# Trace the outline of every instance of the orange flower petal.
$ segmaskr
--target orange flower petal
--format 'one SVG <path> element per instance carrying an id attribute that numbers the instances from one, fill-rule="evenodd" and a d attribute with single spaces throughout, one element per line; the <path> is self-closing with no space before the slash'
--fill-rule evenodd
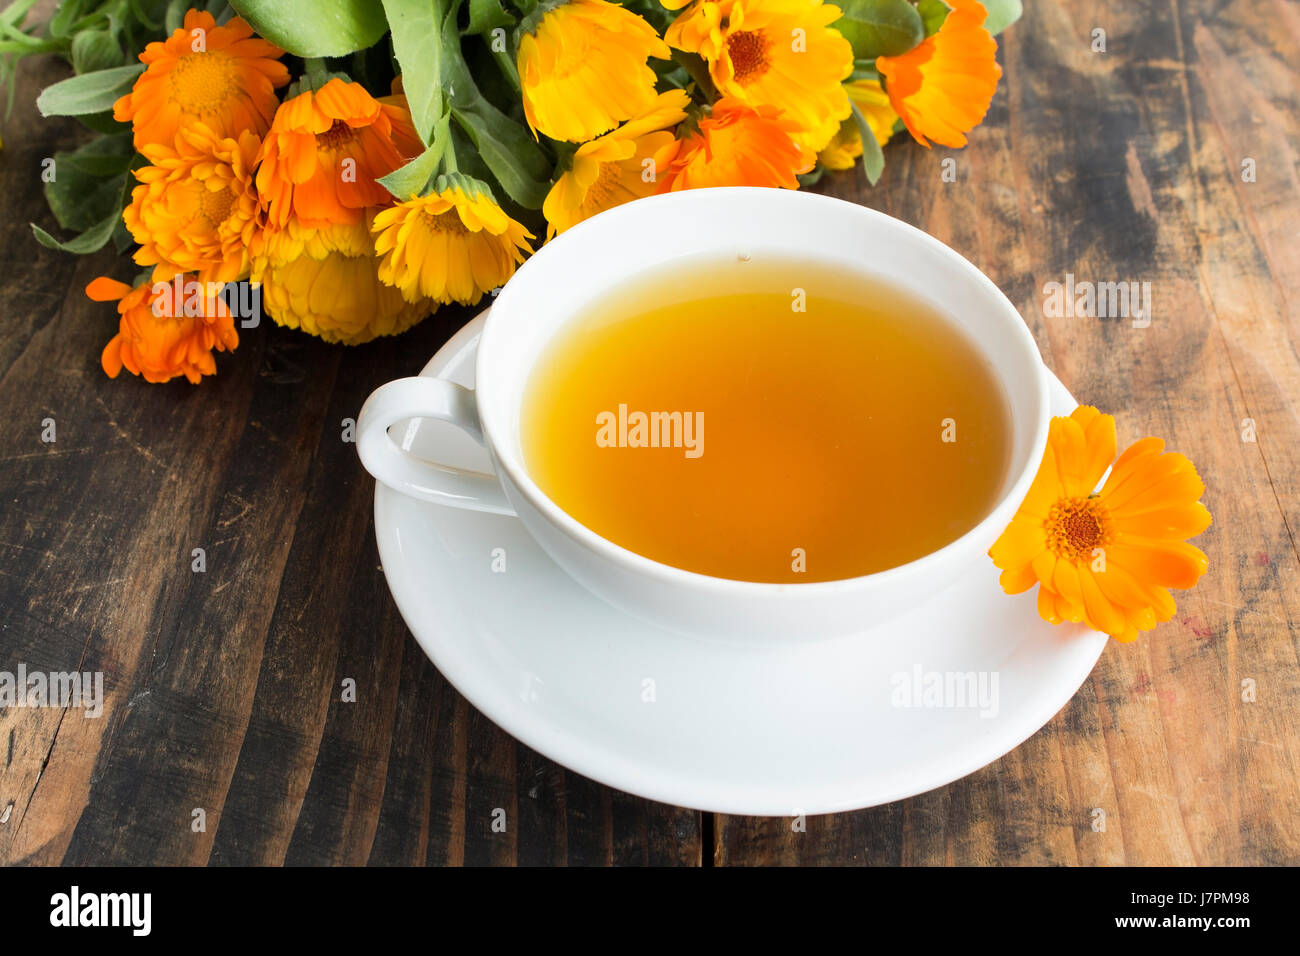
<path id="1" fill-rule="evenodd" d="M 1186 589 L 1193 587 L 1208 568 L 1208 558 L 1201 550 L 1188 543 L 1147 538 L 1126 538 L 1107 549 L 1107 565 L 1115 564 L 1127 570 L 1140 580 L 1166 587 Z"/>
<path id="2" fill-rule="evenodd" d="M 1130 463 L 1113 487 L 1109 481 L 1101 493 L 1109 510 L 1116 515 L 1136 514 L 1176 503 L 1197 502 L 1206 488 L 1189 460 L 1177 453 L 1167 453 L 1162 455 L 1142 458 Z"/>
<path id="3" fill-rule="evenodd" d="M 1041 525 L 1028 516 L 1017 514 L 990 549 L 989 553 L 997 567 L 1006 570 L 1030 565 L 1039 554 L 1045 551 L 1046 544 Z"/>
<path id="4" fill-rule="evenodd" d="M 1110 634 L 1123 633 L 1127 628 L 1124 616 L 1106 596 L 1098 584 L 1091 570 L 1081 568 L 1079 575 L 1084 608 L 1090 625 L 1096 629 Z"/>
<path id="5" fill-rule="evenodd" d="M 1191 504 L 1173 504 L 1137 513 L 1126 513 L 1120 516 L 1123 534 L 1143 537 L 1184 540 L 1198 535 L 1207 529 L 1212 523 L 1211 515 L 1207 508 L 1198 501 Z"/>
<path id="6" fill-rule="evenodd" d="M 132 291 L 132 287 L 116 280 L 101 276 L 94 279 L 86 286 L 85 293 L 93 301 L 118 301 Z"/>
<path id="7" fill-rule="evenodd" d="M 1004 592 L 1009 595 L 1022 593 L 1040 582 L 1031 565 L 1025 565 L 1002 571 L 999 582 Z"/>
<path id="8" fill-rule="evenodd" d="M 936 34 L 926 39 L 911 51 L 896 57 L 879 57 L 876 61 L 877 70 L 883 76 L 891 104 L 917 142 L 928 148 L 930 139 L 949 147 L 962 147 L 967 143 L 965 134 L 981 122 L 987 111 L 1002 71 L 996 60 L 996 42 L 983 26 L 987 11 L 975 0 L 950 0 L 951 11 Z"/>

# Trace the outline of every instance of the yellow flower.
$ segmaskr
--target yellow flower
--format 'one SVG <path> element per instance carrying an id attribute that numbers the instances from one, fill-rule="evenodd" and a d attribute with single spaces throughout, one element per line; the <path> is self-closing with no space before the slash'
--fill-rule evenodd
<path id="1" fill-rule="evenodd" d="M 910 51 L 897 57 L 879 57 L 876 62 L 877 70 L 884 77 L 892 106 L 918 143 L 929 148 L 929 138 L 942 145 L 958 148 L 967 144 L 966 134 L 983 120 L 1002 72 L 996 61 L 996 42 L 983 26 L 987 10 L 976 0 L 947 0 L 952 9 L 937 32 Z"/>
<path id="2" fill-rule="evenodd" d="M 1199 499 L 1205 487 L 1191 462 L 1179 453 L 1163 453 L 1163 440 L 1144 437 L 1118 457 L 1101 492 L 1093 492 L 1116 453 L 1115 419 L 1089 406 L 1080 406 L 1068 417 L 1053 417 L 1044 460 L 1018 513 L 988 553 L 1002 572 L 1001 585 L 1008 594 L 1020 593 L 1039 583 L 1038 611 L 1048 623 L 1082 622 L 1125 643 L 1173 616 L 1177 607 L 1167 588 L 1187 589 L 1194 586 L 1208 567 L 1208 556 L 1185 541 L 1210 527 L 1211 515 Z"/>
<path id="3" fill-rule="evenodd" d="M 721 96 L 734 98 L 751 106 L 773 106 L 781 111 L 782 118 L 796 124 L 799 143 L 814 153 L 827 145 L 850 114 L 849 98 L 841 83 L 852 73 L 854 59 L 850 43 L 830 25 L 842 16 L 839 7 L 818 0 L 695 0 L 670 26 L 664 36 L 670 46 L 702 56 L 709 65 L 710 75 Z M 664 5 L 672 10 L 683 5 L 677 0 L 665 0 Z"/>
<path id="4" fill-rule="evenodd" d="M 668 59 L 671 52 L 652 26 L 636 14 L 606 0 L 569 0 L 545 12 L 532 32 L 526 32 L 520 41 L 517 59 L 525 116 L 531 128 L 557 140 L 587 141 L 648 110 L 655 99 L 655 72 L 645 63 L 649 57 Z"/>
<path id="5" fill-rule="evenodd" d="M 652 156 L 674 140 L 670 130 L 685 118 L 690 96 L 683 90 L 671 90 L 660 95 L 648 112 L 629 121 L 617 129 L 579 147 L 573 155 L 571 167 L 560 175 L 544 201 L 543 211 L 548 223 L 547 239 L 604 210 L 652 194 L 656 189 L 657 181 Z"/>
<path id="6" fill-rule="evenodd" d="M 350 345 L 361 344 L 379 336 L 397 334 L 423 320 L 437 305 L 428 298 L 408 303 L 399 291 L 379 281 L 379 261 L 369 234 L 375 210 L 366 210 L 359 222 L 338 224 L 319 229 L 303 226 L 292 218 L 283 230 L 267 235 L 263 252 L 253 259 L 251 280 L 261 284 L 263 307 L 277 324 L 300 329 L 327 341 Z"/>
<path id="7" fill-rule="evenodd" d="M 885 92 L 878 81 L 865 79 L 844 84 L 850 99 L 862 115 L 877 142 L 882 146 L 892 137 L 898 116 L 893 109 Z M 837 133 L 817 157 L 827 169 L 838 170 L 851 168 L 856 158 L 862 155 L 862 144 L 856 121 L 851 117 L 842 123 Z"/>
<path id="8" fill-rule="evenodd" d="M 398 204 L 377 214 L 372 225 L 376 253 L 383 257 L 377 273 L 381 281 L 398 290 L 407 301 L 476 304 L 484 294 L 505 283 L 531 249 L 527 241 L 533 235 L 502 211 L 485 185 L 462 175 L 441 177 L 433 192 Z"/>
<path id="9" fill-rule="evenodd" d="M 889 98 L 878 80 L 865 79 L 846 83 L 845 87 L 850 99 L 862 114 L 878 143 L 883 146 L 892 136 L 899 117 L 891 105 Z"/>
<path id="10" fill-rule="evenodd" d="M 255 248 L 263 216 L 253 180 L 254 163 L 260 145 L 256 134 L 245 130 L 238 139 L 220 138 L 204 124 L 196 122 L 178 132 L 173 145 L 157 144 L 142 146 L 142 153 L 152 164 L 134 172 L 141 185 L 134 188 L 131 204 L 123 211 L 123 221 L 140 247 L 133 257 L 139 265 L 154 265 L 153 281 L 167 281 L 180 272 L 196 272 L 200 281 L 230 282 L 244 277 L 249 267 L 250 250 Z"/>
<path id="11" fill-rule="evenodd" d="M 852 168 L 857 158 L 862 155 L 862 142 L 855 122 L 852 118 L 842 122 L 838 131 L 832 139 L 818 154 L 818 162 L 829 170 L 846 170 Z"/>

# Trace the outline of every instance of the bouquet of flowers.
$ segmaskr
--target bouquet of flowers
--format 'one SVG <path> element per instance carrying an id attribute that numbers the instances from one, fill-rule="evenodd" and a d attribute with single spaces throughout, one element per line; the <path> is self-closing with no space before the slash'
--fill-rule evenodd
<path id="1" fill-rule="evenodd" d="M 0 78 L 12 71 L 14 54 L 57 53 L 67 57 L 77 75 L 44 89 L 37 102 L 44 115 L 76 116 L 98 136 L 47 161 L 42 176 L 53 217 L 76 237 L 61 241 L 33 224 L 36 239 L 53 248 L 87 254 L 112 243 L 144 269 L 133 285 L 99 277 L 86 288 L 91 299 L 117 302 L 119 329 L 101 356 L 110 377 L 125 369 L 154 383 L 182 376 L 195 384 L 216 370 L 214 351 L 231 351 L 264 310 L 277 323 L 348 345 L 402 332 L 444 303 L 473 304 L 505 282 L 536 244 L 607 208 L 654 193 L 705 186 L 750 185 L 795 188 L 858 163 L 871 183 L 883 170 L 882 144 L 904 129 L 919 143 L 960 147 L 985 114 L 1000 76 L 994 35 L 1021 15 L 1020 0 L 626 0 L 236 0 L 190 9 L 175 0 L 64 0 L 40 31 L 23 27 L 35 0 L 17 0 L 0 14 Z"/>

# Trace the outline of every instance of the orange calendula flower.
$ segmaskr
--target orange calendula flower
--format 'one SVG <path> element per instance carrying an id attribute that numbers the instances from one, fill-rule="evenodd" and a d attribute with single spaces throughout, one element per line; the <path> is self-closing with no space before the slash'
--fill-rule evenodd
<path id="1" fill-rule="evenodd" d="M 239 344 L 233 315 L 225 302 L 191 277 L 179 278 L 171 283 L 143 283 L 135 288 L 106 277 L 98 277 L 86 287 L 86 294 L 94 301 L 118 301 L 119 330 L 103 350 L 100 363 L 107 374 L 114 379 L 124 368 L 152 383 L 163 383 L 181 375 L 194 384 L 217 371 L 213 351 L 231 351 Z"/>
<path id="2" fill-rule="evenodd" d="M 651 57 L 666 59 L 671 56 L 669 48 L 646 20 L 616 4 L 598 0 L 568 0 L 547 10 L 532 32 L 525 32 L 519 43 L 517 63 L 525 115 L 531 129 L 557 140 L 583 142 L 606 132 L 621 122 L 649 110 L 655 99 L 656 74 L 645 62 Z"/>
<path id="3" fill-rule="evenodd" d="M 1002 71 L 996 60 L 996 41 L 983 26 L 987 10 L 976 0 L 946 0 L 952 9 L 937 32 L 900 57 L 877 57 L 876 68 L 883 77 L 892 106 L 917 142 L 928 148 L 930 139 L 945 146 L 962 147 L 967 141 L 965 134 L 981 122 L 986 114 Z"/>
<path id="4" fill-rule="evenodd" d="M 376 253 L 383 257 L 377 273 L 381 281 L 397 289 L 408 302 L 477 303 L 485 293 L 507 282 L 531 248 L 527 242 L 533 235 L 501 209 L 486 186 L 465 176 L 455 174 L 440 178 L 433 192 L 398 204 L 377 214 L 372 227 Z"/>
<path id="5" fill-rule="evenodd" d="M 247 130 L 236 139 L 217 137 L 207 126 L 197 122 L 179 132 L 173 145 L 147 144 L 141 151 L 151 164 L 134 172 L 141 185 L 133 190 L 131 203 L 123 212 L 124 223 L 140 246 L 134 256 L 136 263 L 154 266 L 154 281 L 167 281 L 180 272 L 196 272 L 200 281 L 230 282 L 247 275 L 251 251 L 256 247 L 263 214 L 253 180 L 254 165 L 260 144 L 256 135 Z"/>
<path id="6" fill-rule="evenodd" d="M 408 114 L 394 97 L 383 103 L 373 97 L 359 84 L 333 78 L 316 91 L 306 91 L 284 102 L 276 112 L 260 154 L 256 185 L 267 206 L 269 224 L 276 229 L 284 228 L 293 217 L 302 227 L 317 228 L 360 223 L 366 209 L 387 203 L 392 198 L 377 180 L 403 165 L 408 157 L 401 148 L 413 149 L 418 140 Z"/>
<path id="7" fill-rule="evenodd" d="M 1021 593 L 1038 583 L 1038 611 L 1048 623 L 1082 622 L 1125 643 L 1173 616 L 1177 608 L 1168 590 L 1193 588 L 1208 566 L 1207 555 L 1186 541 L 1210 527 L 1211 514 L 1199 500 L 1205 487 L 1190 460 L 1177 453 L 1163 453 L 1163 440 L 1144 437 L 1116 459 L 1115 419 L 1089 406 L 1080 406 L 1068 417 L 1053 417 L 1044 460 L 1018 513 L 988 553 L 1002 572 L 1001 585 L 1008 594 Z M 1113 459 L 1114 464 L 1103 488 L 1093 493 Z"/>
<path id="8" fill-rule="evenodd" d="M 171 144 L 177 132 L 194 121 L 201 122 L 220 136 L 236 137 L 248 129 L 260 136 L 267 131 L 277 104 L 275 89 L 289 83 L 288 69 L 277 59 L 285 52 L 265 39 L 254 38 L 251 26 L 237 15 L 220 27 L 210 13 L 190 9 L 182 25 L 167 40 L 149 43 L 138 59 L 147 66 L 130 91 L 114 104 L 114 118 L 120 122 L 132 122 L 136 149 L 152 143 Z"/>
<path id="9" fill-rule="evenodd" d="M 659 180 L 658 193 L 704 187 L 741 185 L 798 188 L 797 175 L 809 171 L 815 161 L 815 154 L 801 146 L 793 137 L 796 125 L 781 118 L 779 111 L 771 107 L 751 107 L 734 99 L 724 98 L 714 104 L 709 117 L 700 120 L 696 129 L 685 137 L 669 143 L 656 152 L 654 160 Z"/>
<path id="10" fill-rule="evenodd" d="M 579 147 L 573 155 L 570 167 L 561 174 L 545 199 L 543 212 L 548 224 L 547 239 L 606 209 L 652 194 L 658 186 L 652 157 L 656 152 L 672 143 L 675 138 L 670 130 L 685 118 L 690 96 L 683 90 L 672 90 L 661 94 L 648 112 L 630 120 L 617 129 Z"/>
<path id="11" fill-rule="evenodd" d="M 702 56 L 708 64 L 711 77 L 721 96 L 735 98 L 752 106 L 773 106 L 781 111 L 783 118 L 795 124 L 801 144 L 814 152 L 825 147 L 851 112 L 848 96 L 841 83 L 852 73 L 854 59 L 851 45 L 831 24 L 842 17 L 840 8 L 818 0 L 695 0 L 669 27 L 664 36 L 670 46 Z M 679 0 L 668 0 L 663 5 L 673 10 L 683 5 Z"/>
<path id="12" fill-rule="evenodd" d="M 357 223 L 336 225 L 321 229 L 306 227 L 291 219 L 284 229 L 267 235 L 263 251 L 253 259 L 251 281 L 261 284 L 263 308 L 277 324 L 302 330 L 325 340 L 354 346 L 380 336 L 398 334 L 427 317 L 438 304 L 428 298 L 408 303 L 398 290 L 380 281 L 378 273 L 379 263 L 370 234 L 375 210 L 363 210 Z"/>

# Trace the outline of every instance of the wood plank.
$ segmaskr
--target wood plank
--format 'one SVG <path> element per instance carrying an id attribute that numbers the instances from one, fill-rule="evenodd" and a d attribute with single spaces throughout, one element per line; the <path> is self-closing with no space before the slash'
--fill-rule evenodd
<path id="1" fill-rule="evenodd" d="M 97 273 L 127 278 L 135 267 L 105 252 L 86 261 L 44 250 L 32 240 L 27 221 L 51 225 L 37 184 L 41 157 L 79 141 L 77 124 L 43 122 L 32 107 L 37 88 L 63 75 L 57 63 L 22 63 L 16 105 L 0 158 L 0 190 L 16 201 L 0 232 L 6 260 L 23 264 L 0 275 L 0 307 L 10 334 L 0 341 L 0 401 L 15 412 L 0 423 L 0 670 L 103 670 L 108 703 L 102 719 L 35 707 L 0 711 L 0 862 L 100 864 L 699 862 L 699 814 L 609 792 L 519 747 L 450 687 L 414 643 L 391 601 L 378 561 L 373 528 L 373 487 L 340 426 L 383 381 L 415 372 L 473 312 L 448 308 L 401 338 L 344 350 L 274 326 L 246 331 L 235 355 L 219 357 L 220 374 L 199 387 L 105 379 L 97 361 L 117 319 L 111 308 L 85 300 L 82 288 Z M 57 442 L 39 441 L 44 417 L 57 419 Z M 191 572 L 191 549 L 205 548 L 207 570 Z M 507 809 L 506 833 L 492 832 L 492 810 Z M 343 679 L 356 681 L 356 703 L 342 701 Z M 206 811 L 206 831 L 191 828 L 195 807 Z"/>
<path id="2" fill-rule="evenodd" d="M 1300 482 L 1296 294 L 1300 253 L 1295 244 L 1300 36 L 1294 5 L 1191 2 L 1152 5 L 1044 2 L 1026 5 L 1026 18 L 1001 40 L 1005 79 L 988 118 L 963 152 L 892 145 L 884 179 L 871 194 L 849 175 L 833 177 L 828 189 L 903 218 L 947 242 L 986 271 L 1019 307 L 1049 364 L 1079 398 L 1116 415 L 1122 444 L 1155 433 L 1198 464 L 1216 524 L 1196 542 L 1210 555 L 1210 572 L 1195 593 L 1181 596 L 1179 615 L 1134 646 L 1110 646 L 1087 684 L 1058 716 L 1024 746 L 963 781 L 894 806 L 808 821 L 807 833 L 792 832 L 789 820 L 718 819 L 720 863 L 1293 864 L 1300 860 L 1298 744 L 1292 731 L 1297 695 L 1296 484 Z M 1040 289 L 1069 271 L 1082 279 L 1152 282 L 1155 318 L 1146 330 L 1121 320 L 1046 317 Z M 1241 701 L 1241 681 L 1251 676 L 1265 689 L 1255 704 Z M 1092 28 L 1108 30 L 1108 53 L 1089 51 Z M 1241 182 L 1242 157 L 1257 158 L 1258 182 Z M 1255 419 L 1260 439 L 1252 445 L 1239 437 L 1244 417 Z M 942 182 L 940 162 L 957 159 L 958 182 Z M 1093 831 L 1094 809 L 1106 812 L 1106 831 Z"/>

